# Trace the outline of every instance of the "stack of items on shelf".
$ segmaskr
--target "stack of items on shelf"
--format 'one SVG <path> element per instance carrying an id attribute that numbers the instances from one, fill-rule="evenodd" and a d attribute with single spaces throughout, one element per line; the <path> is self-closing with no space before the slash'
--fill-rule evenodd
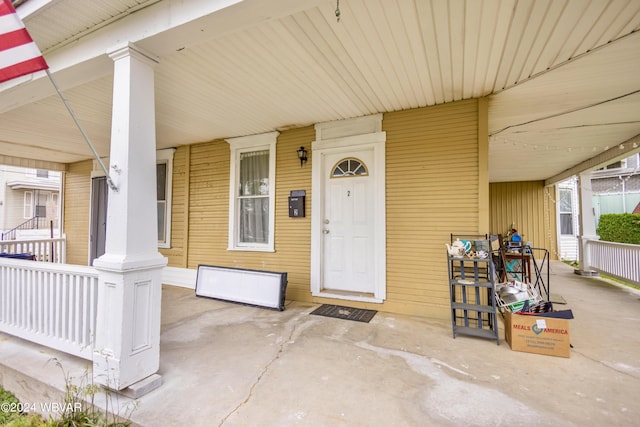
<path id="1" fill-rule="evenodd" d="M 505 283 L 500 283 L 496 284 L 496 289 L 495 296 L 497 305 L 501 312 L 507 311 L 514 313 L 524 311 L 530 311 L 535 308 L 536 312 L 543 310 L 543 299 L 536 290 L 530 283 L 525 283 L 515 280 Z"/>
<path id="2" fill-rule="evenodd" d="M 499 337 L 496 300 L 494 296 L 495 274 L 489 251 L 489 243 L 485 236 L 464 236 L 470 239 L 454 239 L 452 234 L 451 244 L 446 244 L 449 275 L 449 285 L 451 308 L 452 330 L 454 339 L 458 334 L 491 339 L 495 339 L 499 345 Z"/>
<path id="3" fill-rule="evenodd" d="M 486 240 L 465 240 L 457 239 L 450 244 L 445 244 L 449 256 L 457 258 L 467 257 L 470 258 L 478 258 L 483 259 L 489 257 L 489 242 Z"/>

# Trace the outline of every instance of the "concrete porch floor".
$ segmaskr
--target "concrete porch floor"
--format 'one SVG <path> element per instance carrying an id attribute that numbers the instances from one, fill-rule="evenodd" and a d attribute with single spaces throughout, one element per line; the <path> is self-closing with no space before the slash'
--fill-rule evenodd
<path id="1" fill-rule="evenodd" d="M 310 315 L 316 304 L 288 303 L 284 312 L 280 312 L 195 297 L 194 290 L 165 286 L 163 293 L 160 373 L 164 385 L 139 399 L 130 417 L 134 424 L 145 426 L 460 426 L 497 426 L 501 425 L 572 426 L 637 425 L 640 417 L 640 293 L 599 279 L 575 275 L 571 268 L 559 262 L 551 262 L 551 292 L 561 294 L 569 304 L 555 307 L 572 309 L 575 317 L 571 324 L 572 351 L 569 359 L 511 351 L 504 339 L 503 326 L 500 322 L 500 346 L 491 340 L 460 336 L 453 340 L 449 321 L 378 313 L 369 324 Z M 65 369 L 78 379 L 88 363 L 0 333 L 0 383 L 25 402 L 58 401 L 64 383 L 61 372 L 49 359 L 57 356 Z M 129 399 L 112 395 L 109 403 L 127 415 Z"/>

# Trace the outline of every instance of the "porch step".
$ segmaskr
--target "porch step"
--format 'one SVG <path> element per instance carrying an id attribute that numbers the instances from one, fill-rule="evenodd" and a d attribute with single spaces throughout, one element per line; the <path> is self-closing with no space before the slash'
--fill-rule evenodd
<path id="1" fill-rule="evenodd" d="M 60 361 L 65 370 L 74 373 L 83 371 L 88 362 L 67 356 L 45 347 L 34 344 L 0 332 L 0 382 L 4 388 L 10 391 L 23 402 L 29 402 L 42 403 L 54 400 L 58 402 L 64 399 L 65 382 L 63 373 L 60 367 L 56 365 L 56 359 Z"/>
<path id="2" fill-rule="evenodd" d="M 60 408 L 64 401 L 66 388 L 65 375 L 75 386 L 84 387 L 91 384 L 91 362 L 86 360 L 65 354 L 21 339 L 4 333 L 0 333 L 0 383 L 4 389 L 11 392 L 25 405 L 43 415 L 45 419 L 56 416 L 55 409 Z M 94 404 L 103 410 L 108 402 L 110 410 L 116 405 L 119 414 L 125 414 L 127 406 L 133 404 L 132 400 L 120 395 L 117 399 L 112 399 L 103 392 L 98 391 L 94 397 Z"/>

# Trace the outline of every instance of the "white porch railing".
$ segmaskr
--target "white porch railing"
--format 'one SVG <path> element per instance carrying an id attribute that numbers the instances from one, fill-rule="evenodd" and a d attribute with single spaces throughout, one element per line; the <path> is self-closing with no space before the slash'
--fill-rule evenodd
<path id="1" fill-rule="evenodd" d="M 0 241 L 0 253 L 17 254 L 29 253 L 35 256 L 36 261 L 59 263 L 65 263 L 66 259 L 66 238 L 47 238 L 49 239 L 25 240 L 18 240 Z"/>
<path id="2" fill-rule="evenodd" d="M 588 253 L 589 267 L 600 272 L 627 282 L 640 286 L 640 245 L 625 244 L 596 240 L 588 240 L 586 243 L 586 249 Z"/>
<path id="3" fill-rule="evenodd" d="M 95 333 L 98 290 L 98 272 L 92 267 L 0 258 L 0 331 L 83 358 L 91 360 Z"/>

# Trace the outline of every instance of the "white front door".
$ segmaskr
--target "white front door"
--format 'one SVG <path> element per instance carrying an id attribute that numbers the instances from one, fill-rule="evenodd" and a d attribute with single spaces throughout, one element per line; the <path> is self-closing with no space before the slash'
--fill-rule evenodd
<path id="1" fill-rule="evenodd" d="M 333 290 L 346 292 L 371 293 L 375 292 L 374 209 L 374 178 L 375 170 L 370 169 L 373 163 L 373 148 L 346 153 L 342 152 L 323 155 L 324 197 L 322 220 L 322 264 L 323 288 L 328 291 Z"/>

